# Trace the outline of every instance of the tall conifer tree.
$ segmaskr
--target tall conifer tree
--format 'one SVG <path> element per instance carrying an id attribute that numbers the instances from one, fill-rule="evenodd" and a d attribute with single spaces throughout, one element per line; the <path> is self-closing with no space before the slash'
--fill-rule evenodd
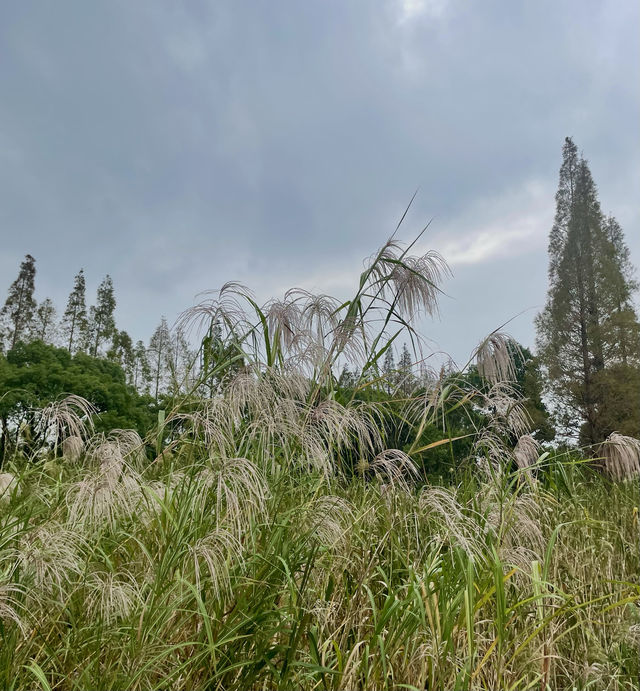
<path id="1" fill-rule="evenodd" d="M 43 302 L 39 304 L 35 312 L 30 329 L 32 339 L 40 340 L 46 343 L 53 344 L 56 339 L 57 333 L 56 315 L 57 315 L 56 309 L 51 299 L 47 297 Z"/>
<path id="2" fill-rule="evenodd" d="M 580 427 L 579 441 L 590 444 L 601 442 L 610 432 L 623 427 L 606 412 L 616 388 L 611 386 L 611 377 L 619 375 L 620 367 L 630 368 L 630 377 L 639 365 L 638 321 L 630 298 L 636 286 L 632 278 L 632 269 L 622 231 L 613 218 L 605 219 L 601 211 L 596 188 L 587 163 L 578 153 L 573 141 L 568 137 L 564 144 L 558 191 L 556 195 L 556 214 L 549 240 L 549 288 L 545 308 L 537 318 L 538 344 L 541 360 L 547 370 L 549 389 L 554 396 L 566 429 Z M 637 401 L 627 398 L 622 407 L 637 407 Z"/>
<path id="3" fill-rule="evenodd" d="M 88 323 L 86 305 L 86 284 L 83 269 L 80 270 L 74 279 L 74 286 L 72 291 L 69 296 L 66 308 L 62 318 L 62 332 L 65 339 L 65 344 L 70 353 L 72 354 L 86 345 Z"/>
<path id="4" fill-rule="evenodd" d="M 392 346 L 387 349 L 385 354 L 382 371 L 383 371 L 386 392 L 389 394 L 394 390 L 397 380 L 397 373 L 393 348 Z"/>
<path id="5" fill-rule="evenodd" d="M 157 401 L 160 391 L 164 388 L 164 384 L 171 364 L 171 336 L 166 318 L 162 317 L 160 325 L 156 329 L 150 340 L 147 352 L 148 362 L 150 370 L 154 397 Z"/>
<path id="6" fill-rule="evenodd" d="M 398 382 L 400 390 L 405 394 L 410 394 L 416 386 L 416 380 L 413 371 L 413 366 L 412 357 L 405 342 L 403 346 L 398 364 Z"/>
<path id="7" fill-rule="evenodd" d="M 115 319 L 114 315 L 116 304 L 112 280 L 108 274 L 99 286 L 97 292 L 96 305 L 90 308 L 89 322 L 90 354 L 95 357 L 98 355 L 100 347 L 105 341 L 109 341 L 113 336 L 115 332 Z"/>
<path id="8" fill-rule="evenodd" d="M 135 345 L 134 350 L 134 363 L 133 384 L 136 389 L 141 392 L 148 392 L 149 386 L 151 379 L 151 372 L 146 348 L 142 340 L 138 340 Z"/>
<path id="9" fill-rule="evenodd" d="M 12 349 L 17 343 L 27 337 L 33 318 L 36 307 L 36 302 L 34 298 L 36 268 L 35 267 L 35 259 L 28 253 L 21 264 L 18 277 L 10 286 L 7 299 L 0 313 L 0 322 L 2 326 L 3 337 L 8 349 Z"/>

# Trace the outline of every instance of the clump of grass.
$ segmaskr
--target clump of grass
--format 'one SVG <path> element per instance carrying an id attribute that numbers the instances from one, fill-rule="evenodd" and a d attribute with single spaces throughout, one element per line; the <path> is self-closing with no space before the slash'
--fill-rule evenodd
<path id="1" fill-rule="evenodd" d="M 68 689 L 100 688 L 253 689 L 398 689 L 635 688 L 640 595 L 637 550 L 637 488 L 629 483 L 613 483 L 575 463 L 542 464 L 515 387 L 509 341 L 494 332 L 475 353 L 482 384 L 440 376 L 398 400 L 360 400 L 358 393 L 387 388 L 378 363 L 400 333 L 408 337 L 419 355 L 423 345 L 411 322 L 420 311 L 434 314 L 446 264 L 431 252 L 414 255 L 393 238 L 365 264 L 355 295 L 344 303 L 296 289 L 260 307 L 247 289 L 231 283 L 183 317 L 208 334 L 219 324 L 230 347 L 227 360 L 200 374 L 221 377 L 213 396 L 203 401 L 199 383 L 144 440 L 126 429 L 91 437 L 89 407 L 73 399 L 42 414 L 46 443 L 63 456 L 53 472 L 17 456 L 10 472 L 0 476 L 0 687 Z M 471 459 L 456 458 L 449 486 L 431 484 L 420 472 L 417 460 L 451 438 L 429 443 L 422 436 L 430 425 L 445 424 L 449 409 L 481 411 L 486 423 L 471 430 Z M 603 449 L 612 478 L 627 476 L 637 465 L 637 445 L 617 435 Z M 335 369 L 357 358 L 362 372 L 350 396 L 341 397 Z M 395 415 L 412 433 L 404 448 L 389 448 L 387 432 Z M 146 460 L 145 446 L 155 450 L 155 460 Z"/>

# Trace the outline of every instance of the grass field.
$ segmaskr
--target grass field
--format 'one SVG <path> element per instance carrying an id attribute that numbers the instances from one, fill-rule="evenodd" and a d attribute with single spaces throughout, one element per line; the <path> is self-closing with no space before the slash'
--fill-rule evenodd
<path id="1" fill-rule="evenodd" d="M 0 558 L 2 570 L 0 676 L 1 688 L 118 689 L 122 688 L 489 689 L 558 688 L 637 689 L 640 630 L 637 489 L 632 483 L 613 484 L 587 469 L 558 463 L 540 471 L 536 482 L 505 476 L 481 482 L 470 474 L 454 486 L 411 486 L 389 458 L 369 480 L 261 467 L 245 459 L 208 458 L 205 447 L 185 443 L 150 466 L 137 457 L 132 434 L 101 441 L 73 462 L 63 458 L 38 467 L 18 466 L 2 500 Z"/>
<path id="2" fill-rule="evenodd" d="M 591 452 L 542 452 L 527 431 L 527 421 L 512 382 L 514 371 L 507 338 L 495 332 L 476 349 L 474 377 L 440 374 L 412 393 L 395 381 L 395 400 L 380 375 L 380 361 L 398 335 L 420 341 L 410 322 L 417 309 L 433 313 L 445 264 L 433 253 L 415 258 L 391 240 L 366 266 L 353 299 L 342 303 L 296 290 L 260 309 L 247 290 L 230 283 L 214 299 L 185 314 L 185 323 L 200 323 L 210 338 L 218 324 L 226 347 L 202 365 L 211 396 L 191 393 L 160 419 L 145 441 L 128 429 L 93 435 L 91 406 L 72 396 L 32 416 L 46 443 L 40 450 L 17 445 L 0 474 L 0 688 L 7 689 L 446 689 L 637 689 L 640 634 L 640 568 L 638 556 L 638 484 L 633 478 L 638 461 L 637 442 L 618 436 L 602 449 L 610 475 L 601 473 L 588 458 Z M 468 413 L 465 453 L 448 437 L 451 414 Z M 334 374 L 344 361 L 358 361 L 361 375 L 345 394 Z M 425 462 L 444 447 L 451 451 L 448 471 L 442 476 L 425 472 Z M 402 448 L 392 448 L 397 423 L 404 429 Z M 440 430 L 439 440 L 429 442 L 428 430 Z"/>

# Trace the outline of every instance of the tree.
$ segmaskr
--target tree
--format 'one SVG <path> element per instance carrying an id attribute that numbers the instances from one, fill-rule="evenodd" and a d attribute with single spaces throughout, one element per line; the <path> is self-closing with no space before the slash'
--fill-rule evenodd
<path id="1" fill-rule="evenodd" d="M 0 319 L 9 349 L 13 348 L 16 344 L 27 336 L 33 317 L 36 306 L 36 302 L 34 298 L 35 282 L 35 259 L 28 253 L 21 264 L 18 277 L 10 286 L 7 299 L 0 313 Z"/>
<path id="2" fill-rule="evenodd" d="M 199 369 L 198 378 L 201 383 L 199 389 L 202 396 L 213 397 L 221 388 L 222 382 L 235 376 L 244 366 L 244 356 L 241 345 L 236 335 L 232 332 L 225 338 L 219 321 L 215 321 L 209 328 L 207 333 L 202 341 L 199 353 Z"/>
<path id="3" fill-rule="evenodd" d="M 563 160 L 556 199 L 556 213 L 549 239 L 549 287 L 545 308 L 536 320 L 539 355 L 546 370 L 549 388 L 567 433 L 579 426 L 579 441 L 592 444 L 602 441 L 617 425 L 606 413 L 613 387 L 605 385 L 609 376 L 619 377 L 619 367 L 635 370 L 640 364 L 638 321 L 630 298 L 636 287 L 622 231 L 614 218 L 605 219 L 601 211 L 596 187 L 585 159 L 578 155 L 577 146 L 567 137 L 563 149 Z M 637 401 L 635 395 L 622 403 L 622 407 L 637 411 Z"/>
<path id="4" fill-rule="evenodd" d="M 398 365 L 398 381 L 400 390 L 406 395 L 410 394 L 415 387 L 416 381 L 413 372 L 413 365 L 411 355 L 405 342 L 402 350 Z"/>
<path id="5" fill-rule="evenodd" d="M 174 329 L 173 334 L 170 335 L 167 352 L 167 358 L 170 392 L 174 395 L 188 387 L 189 380 L 193 373 L 193 368 L 196 355 L 191 349 L 185 335 L 183 330 L 179 327 Z"/>
<path id="6" fill-rule="evenodd" d="M 30 328 L 31 340 L 40 340 L 46 343 L 53 343 L 57 336 L 56 309 L 51 299 L 47 297 L 37 308 Z"/>
<path id="7" fill-rule="evenodd" d="M 138 391 L 148 393 L 149 386 L 151 379 L 151 373 L 147 354 L 147 350 L 142 340 L 138 340 L 135 345 L 134 350 L 134 362 L 133 385 Z"/>
<path id="8" fill-rule="evenodd" d="M 66 308 L 62 318 L 62 331 L 65 341 L 67 349 L 71 354 L 83 348 L 88 338 L 87 330 L 88 326 L 85 294 L 86 290 L 85 279 L 83 269 L 80 269 L 79 273 L 75 276 L 73 289 L 68 299 Z"/>
<path id="9" fill-rule="evenodd" d="M 514 387 L 524 400 L 523 406 L 530 420 L 532 434 L 538 442 L 551 441 L 555 438 L 555 431 L 550 414 L 543 400 L 543 381 L 539 359 L 534 356 L 528 348 L 515 343 L 510 349 L 514 363 L 515 378 Z"/>
<path id="10" fill-rule="evenodd" d="M 0 438 L 0 463 L 10 449 L 16 446 L 17 438 L 25 426 L 33 432 L 37 414 L 34 409 L 39 409 L 67 394 L 75 394 L 83 397 L 95 406 L 99 414 L 94 421 L 97 431 L 109 431 L 115 428 L 134 428 L 144 437 L 155 421 L 153 402 L 148 396 L 140 396 L 134 388 L 126 384 L 124 373 L 118 364 L 101 358 L 93 358 L 84 353 L 70 354 L 67 349 L 45 344 L 40 340 L 28 344 L 19 343 L 4 356 L 0 356 L 0 389 L 4 394 L 0 399 L 0 423 L 2 427 Z M 38 439 L 32 438 L 33 444 L 37 444 Z"/>
<path id="11" fill-rule="evenodd" d="M 114 313 L 116 305 L 112 280 L 108 274 L 99 286 L 97 292 L 96 305 L 90 308 L 89 322 L 90 352 L 93 357 L 97 356 L 102 343 L 111 339 L 115 331 L 115 324 Z"/>
<path id="12" fill-rule="evenodd" d="M 132 340 L 128 333 L 124 330 L 120 331 L 116 330 L 113 336 L 112 345 L 107 354 L 108 359 L 118 363 L 124 372 L 127 380 L 127 384 L 134 385 L 135 359 L 135 355 Z"/>
<path id="13" fill-rule="evenodd" d="M 386 393 L 391 394 L 395 387 L 397 380 L 397 374 L 394 355 L 393 347 L 389 347 L 386 352 L 383 363 L 383 374 L 385 382 Z"/>
<path id="14" fill-rule="evenodd" d="M 162 317 L 160 325 L 156 329 L 150 340 L 147 352 L 151 374 L 152 385 L 155 399 L 157 400 L 164 383 L 165 374 L 168 370 L 170 361 L 170 357 L 171 337 L 166 318 Z"/>

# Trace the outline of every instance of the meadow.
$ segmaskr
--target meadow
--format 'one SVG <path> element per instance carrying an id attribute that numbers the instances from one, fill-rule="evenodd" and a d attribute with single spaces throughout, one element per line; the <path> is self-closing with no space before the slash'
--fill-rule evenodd
<path id="1" fill-rule="evenodd" d="M 419 255 L 392 239 L 366 263 L 353 297 L 343 302 L 298 290 L 260 307 L 246 288 L 232 283 L 183 315 L 181 324 L 203 338 L 202 360 L 186 391 L 144 439 L 130 429 L 94 434 L 91 404 L 72 395 L 36 413 L 43 448 L 17 447 L 0 474 L 0 687 L 58 689 L 637 689 L 640 634 L 640 567 L 638 557 L 638 441 L 616 434 L 595 450 L 542 449 L 529 433 L 527 416 L 514 383 L 514 353 L 505 334 L 494 332 L 478 346 L 461 372 L 427 371 L 411 390 L 381 372 L 382 359 L 394 342 L 409 339 L 417 363 L 429 362 L 413 320 L 418 313 L 435 314 L 446 263 L 434 252 Z M 438 475 L 425 470 L 436 453 L 449 458 L 445 471 Z M 346 387 L 337 376 L 349 364 L 358 366 L 359 376 Z M 224 348 L 211 351 L 213 333 Z"/>

